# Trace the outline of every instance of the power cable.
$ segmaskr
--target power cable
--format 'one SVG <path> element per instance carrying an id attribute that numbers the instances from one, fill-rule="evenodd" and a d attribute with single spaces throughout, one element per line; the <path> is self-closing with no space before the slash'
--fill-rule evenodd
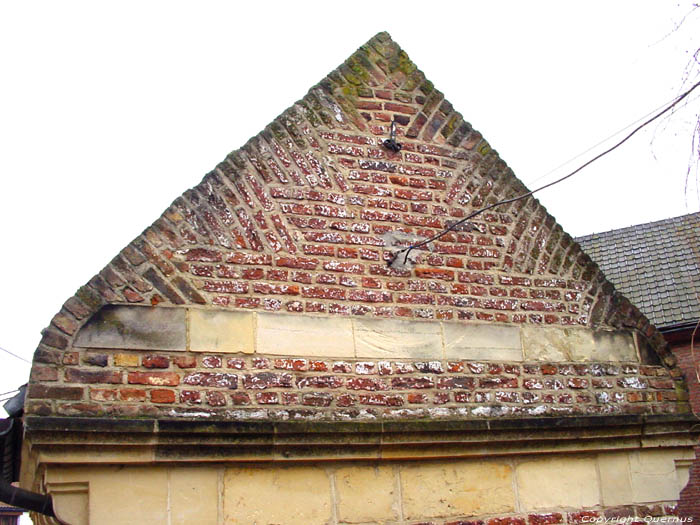
<path id="1" fill-rule="evenodd" d="M 14 393 L 19 391 L 19 389 L 16 389 L 14 390 L 2 393 L 0 393 L 0 396 L 4 396 L 10 394 L 14 394 Z"/>
<path id="2" fill-rule="evenodd" d="M 591 146 L 582 152 L 553 168 L 549 171 L 533 180 L 529 181 L 528 185 L 532 184 L 545 178 L 556 171 L 572 162 L 612 139 L 633 126 L 666 106 L 674 101 L 676 97 L 664 103 L 615 132 Z M 693 100 L 697 100 L 700 96 L 693 99 Z"/>
<path id="3" fill-rule="evenodd" d="M 401 253 L 405 253 L 404 264 L 407 263 L 409 254 L 413 250 L 424 246 L 438 239 L 474 217 L 484 212 L 504 204 L 508 204 L 529 197 L 535 193 L 562 182 L 576 174 L 597 160 L 611 152 L 623 144 L 644 127 L 656 120 L 668 112 L 689 95 L 693 91 L 700 86 L 700 81 L 680 95 L 666 108 L 641 124 L 616 144 L 589 160 L 573 171 L 562 177 L 552 182 L 533 190 L 512 198 L 502 200 L 477 210 L 449 226 L 442 231 L 420 242 L 400 250 L 389 260 L 387 265 L 391 266 Z"/>
<path id="4" fill-rule="evenodd" d="M 31 361 L 28 360 L 4 348 L 0 347 L 0 351 L 2 351 L 12 356 L 28 363 L 31 364 Z"/>

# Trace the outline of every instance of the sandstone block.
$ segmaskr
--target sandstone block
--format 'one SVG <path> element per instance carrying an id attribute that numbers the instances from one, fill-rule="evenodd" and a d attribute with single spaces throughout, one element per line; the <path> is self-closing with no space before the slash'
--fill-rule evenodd
<path id="1" fill-rule="evenodd" d="M 190 350 L 195 352 L 246 353 L 254 353 L 255 331 L 254 313 L 250 312 L 202 310 L 198 309 L 190 309 L 189 314 Z"/>
<path id="2" fill-rule="evenodd" d="M 385 520 L 398 520 L 397 506 L 398 502 L 395 494 L 395 480 L 392 466 L 363 466 L 356 467 L 341 468 L 335 473 L 338 511 L 338 517 L 340 521 L 350 523 L 361 523 Z"/>
<path id="3" fill-rule="evenodd" d="M 490 360 L 507 361 L 523 361 L 519 327 L 481 324 L 444 323 L 443 327 L 444 331 L 445 353 L 448 359 Z"/>
<path id="4" fill-rule="evenodd" d="M 331 502 L 330 481 L 323 469 L 316 467 L 268 468 L 227 468 L 224 477 L 224 523 L 283 523 L 287 525 L 324 525 L 331 521 Z M 313 494 L 312 499 L 307 496 Z"/>
<path id="5" fill-rule="evenodd" d="M 512 472 L 510 466 L 502 463 L 483 461 L 449 461 L 451 462 L 409 464 L 401 467 L 401 483 L 405 518 L 413 520 L 461 515 L 476 515 L 511 512 L 515 510 L 515 499 L 512 483 Z"/>
<path id="6" fill-rule="evenodd" d="M 419 322 L 383 319 L 353 319 L 355 334 L 356 355 L 360 358 L 431 358 L 440 359 L 442 355 L 442 340 L 440 324 L 432 322 Z"/>
<path id="7" fill-rule="evenodd" d="M 589 356 L 594 353 L 595 345 L 593 338 L 593 331 L 586 329 L 547 327 L 523 326 L 522 331 L 524 356 L 526 361 L 538 361 L 553 362 L 590 360 L 590 357 L 584 360 L 583 356 Z"/>
<path id="8" fill-rule="evenodd" d="M 79 331 L 74 343 L 76 347 L 153 350 L 185 351 L 186 345 L 185 309 L 177 308 L 109 305 L 104 307 L 91 318 Z"/>
<path id="9" fill-rule="evenodd" d="M 169 483 L 171 514 L 172 525 L 189 525 L 195 523 L 217 523 L 218 505 L 218 473 L 216 468 L 183 468 L 171 468 Z"/>
<path id="10" fill-rule="evenodd" d="M 277 355 L 310 356 L 327 357 L 354 357 L 354 346 L 351 320 L 341 318 L 306 317 L 287 315 L 258 313 L 256 349 L 258 353 Z"/>
<path id="11" fill-rule="evenodd" d="M 600 504 L 598 476 L 596 470 L 596 462 L 594 458 L 582 458 L 556 457 L 539 459 L 520 463 L 516 468 L 516 475 L 520 504 L 524 510 L 531 511 L 561 507 L 585 508 Z"/>

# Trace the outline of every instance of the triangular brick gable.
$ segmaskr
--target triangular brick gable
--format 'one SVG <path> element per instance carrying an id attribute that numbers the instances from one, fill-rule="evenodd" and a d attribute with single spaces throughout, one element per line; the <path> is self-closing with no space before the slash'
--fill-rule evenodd
<path id="1" fill-rule="evenodd" d="M 474 228 L 450 233 L 418 253 L 415 263 L 401 270 L 386 266 L 400 242 L 391 232 L 404 232 L 403 243 L 430 236 L 479 207 L 527 190 L 481 135 L 471 127 L 386 33 L 379 33 L 241 149 L 234 151 L 196 186 L 177 199 L 153 225 L 148 228 L 70 299 L 45 331 L 38 353 L 49 353 L 66 348 L 81 324 L 105 304 L 208 305 L 224 308 L 374 317 L 412 318 L 503 323 L 635 329 L 649 339 L 668 366 L 674 364 L 656 330 L 634 306 L 616 292 L 597 267 L 538 201 L 531 198 L 484 213 L 473 221 Z M 392 120 L 397 124 L 397 139 L 404 148 L 396 154 L 382 146 Z"/>

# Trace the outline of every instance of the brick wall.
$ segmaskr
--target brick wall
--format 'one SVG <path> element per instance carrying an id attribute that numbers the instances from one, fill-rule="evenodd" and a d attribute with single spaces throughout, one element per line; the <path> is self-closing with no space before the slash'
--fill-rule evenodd
<path id="1" fill-rule="evenodd" d="M 697 372 L 700 368 L 700 352 L 696 343 L 694 347 L 694 357 L 690 350 L 690 344 L 686 343 L 672 347 L 673 352 L 677 359 L 686 381 L 689 394 L 690 405 L 693 412 L 700 417 L 700 386 L 697 376 Z M 681 499 L 679 505 L 679 513 L 683 516 L 690 516 L 700 520 L 700 459 L 698 459 L 690 466 L 690 479 L 688 484 L 681 494 Z M 696 457 L 700 458 L 700 445 L 695 448 Z"/>
<path id="2" fill-rule="evenodd" d="M 193 355 L 158 353 L 71 351 L 61 357 L 57 354 L 43 356 L 45 362 L 35 364 L 28 393 L 27 410 L 36 414 L 188 417 L 217 415 L 229 419 L 279 419 L 338 420 L 514 417 L 622 414 L 666 414 L 686 410 L 686 405 L 678 402 L 678 387 L 666 368 L 633 364 L 560 363 L 556 364 L 488 363 L 457 361 L 384 360 L 380 361 L 250 357 L 233 357 L 229 354 Z"/>
<path id="3" fill-rule="evenodd" d="M 66 349 L 80 324 L 104 304 L 207 305 L 225 308 L 351 316 L 362 316 L 612 328 L 635 330 L 673 367 L 673 357 L 666 353 L 663 339 L 638 309 L 617 293 L 592 261 L 533 197 L 496 208 L 412 254 L 407 264 L 388 266 L 398 250 L 436 233 L 480 207 L 525 192 L 525 187 L 478 132 L 474 130 L 385 33 L 380 33 L 247 144 L 231 154 L 197 185 L 180 197 L 157 220 L 63 305 L 45 333 L 39 349 Z M 396 122 L 401 152 L 393 152 L 383 147 L 392 120 Z"/>

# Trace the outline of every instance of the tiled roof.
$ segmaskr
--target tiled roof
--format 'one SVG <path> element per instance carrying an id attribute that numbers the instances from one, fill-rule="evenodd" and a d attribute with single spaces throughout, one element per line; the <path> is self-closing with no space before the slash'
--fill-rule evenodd
<path id="1" fill-rule="evenodd" d="M 609 280 L 658 327 L 663 327 L 697 320 L 700 316 L 700 212 L 677 217 L 584 236 L 576 239 L 586 252 L 600 267 Z"/>

